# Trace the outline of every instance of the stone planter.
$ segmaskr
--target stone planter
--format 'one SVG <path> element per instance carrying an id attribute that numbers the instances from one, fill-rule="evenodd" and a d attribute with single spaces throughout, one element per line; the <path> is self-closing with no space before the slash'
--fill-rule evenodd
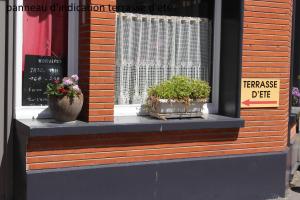
<path id="1" fill-rule="evenodd" d="M 148 110 L 150 115 L 157 118 L 167 120 L 165 119 L 178 118 L 184 118 L 201 117 L 203 113 L 202 114 L 204 104 L 208 101 L 204 100 L 192 100 L 188 103 L 175 101 L 173 100 L 170 101 L 165 99 L 160 99 L 160 100 L 153 102 L 148 102 Z"/>
<path id="2" fill-rule="evenodd" d="M 80 113 L 83 105 L 83 96 L 81 93 L 78 97 L 70 98 L 68 96 L 60 97 L 53 96 L 49 96 L 48 100 L 48 104 L 53 117 L 55 119 L 60 122 L 66 122 L 75 121 Z"/>

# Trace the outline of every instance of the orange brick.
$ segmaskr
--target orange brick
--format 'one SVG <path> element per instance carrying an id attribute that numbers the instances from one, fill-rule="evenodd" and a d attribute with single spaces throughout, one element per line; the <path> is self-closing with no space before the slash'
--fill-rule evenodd
<path id="1" fill-rule="evenodd" d="M 112 116 L 90 116 L 89 119 L 90 122 L 94 122 L 105 121 L 114 121 L 114 117 Z"/>
<path id="2" fill-rule="evenodd" d="M 113 90 L 109 91 L 111 90 L 90 90 L 89 93 L 90 97 L 109 97 L 114 96 L 114 92 Z"/>
<path id="3" fill-rule="evenodd" d="M 110 103 L 111 104 L 107 103 L 90 103 L 89 106 L 90 109 L 109 109 L 113 110 L 114 106 L 114 104 Z"/>
<path id="4" fill-rule="evenodd" d="M 90 58 L 81 57 L 79 58 L 79 62 L 81 62 L 83 64 L 98 64 L 111 65 L 115 65 L 115 59 L 113 58 Z"/>
<path id="5" fill-rule="evenodd" d="M 89 97 L 89 102 L 92 103 L 110 103 L 114 102 L 114 98 L 112 97 Z"/>
<path id="6" fill-rule="evenodd" d="M 90 84 L 89 87 L 92 91 L 94 89 L 101 90 L 113 90 L 114 88 L 114 84 Z"/>
<path id="7" fill-rule="evenodd" d="M 115 114 L 114 113 L 113 109 L 90 109 L 89 114 L 90 117 L 95 116 L 111 115 Z"/>
<path id="8" fill-rule="evenodd" d="M 94 71 L 113 71 L 115 70 L 115 66 L 113 65 L 90 65 L 90 69 Z"/>

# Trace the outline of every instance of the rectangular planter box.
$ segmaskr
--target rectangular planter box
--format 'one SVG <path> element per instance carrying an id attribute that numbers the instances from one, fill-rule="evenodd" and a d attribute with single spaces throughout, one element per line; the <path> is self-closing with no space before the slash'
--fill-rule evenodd
<path id="1" fill-rule="evenodd" d="M 207 102 L 203 100 L 195 101 L 191 101 L 187 104 L 183 102 L 174 101 L 169 101 L 166 99 L 162 99 L 160 100 L 154 104 L 149 104 L 149 114 L 154 117 L 161 119 L 181 118 L 185 118 L 200 117 L 202 116 L 203 105 Z"/>

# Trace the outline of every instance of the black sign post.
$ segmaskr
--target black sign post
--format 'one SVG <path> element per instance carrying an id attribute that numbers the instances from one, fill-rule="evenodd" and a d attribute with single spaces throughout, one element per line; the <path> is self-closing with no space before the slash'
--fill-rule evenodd
<path id="1" fill-rule="evenodd" d="M 57 58 L 48 56 L 39 56 L 25 55 L 25 65 L 23 77 L 22 102 L 22 106 L 38 106 L 47 105 L 47 95 L 45 94 L 47 86 L 47 84 L 56 80 L 61 80 L 63 77 L 63 61 Z"/>

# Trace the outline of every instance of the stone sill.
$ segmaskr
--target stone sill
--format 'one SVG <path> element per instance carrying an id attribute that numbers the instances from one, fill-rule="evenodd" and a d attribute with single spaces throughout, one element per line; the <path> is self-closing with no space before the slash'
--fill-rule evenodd
<path id="1" fill-rule="evenodd" d="M 68 123 L 58 123 L 52 119 L 20 119 L 16 120 L 16 127 L 20 134 L 24 134 L 28 137 L 58 136 L 75 135 L 105 134 L 126 133 L 137 133 L 177 131 L 188 130 L 218 129 L 235 128 L 240 128 L 244 126 L 244 120 L 240 118 L 234 118 L 210 114 L 204 116 L 204 118 L 181 119 L 167 120 L 165 121 L 143 116 L 115 117 L 114 122 L 105 122 L 89 123 L 81 121 L 77 121 Z"/>

